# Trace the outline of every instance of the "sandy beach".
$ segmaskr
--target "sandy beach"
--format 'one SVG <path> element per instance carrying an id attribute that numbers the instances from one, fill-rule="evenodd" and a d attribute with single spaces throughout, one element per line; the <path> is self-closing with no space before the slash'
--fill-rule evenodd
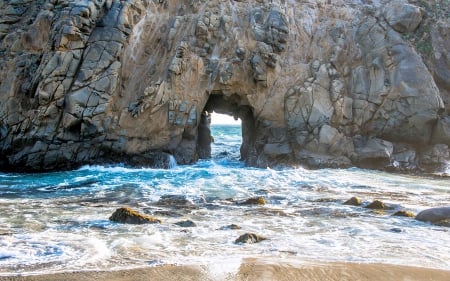
<path id="1" fill-rule="evenodd" d="M 218 265 L 192 266 L 163 266 L 116 271 L 72 272 L 38 275 L 0 277 L 1 281 L 76 281 L 80 280 L 113 281 L 137 281 L 150 280 L 154 281 L 179 280 L 202 280 L 207 281 L 211 280 L 248 281 L 275 280 L 279 281 L 296 280 L 341 280 L 361 280 L 373 281 L 377 280 L 392 281 L 406 280 L 410 281 L 421 280 L 446 281 L 450 280 L 450 271 L 436 269 L 380 264 L 334 263 L 303 264 L 281 263 L 257 259 L 248 259 L 243 261 L 238 271 L 230 273 L 217 271 Z"/>

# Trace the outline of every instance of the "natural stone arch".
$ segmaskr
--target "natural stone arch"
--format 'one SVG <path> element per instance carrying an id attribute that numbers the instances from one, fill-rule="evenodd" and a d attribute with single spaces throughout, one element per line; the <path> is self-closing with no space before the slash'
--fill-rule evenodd
<path id="1" fill-rule="evenodd" d="M 282 164 L 327 167 L 363 166 L 369 161 L 380 168 L 413 169 L 436 165 L 445 168 L 450 157 L 450 119 L 448 115 L 448 92 L 445 59 L 448 52 L 445 28 L 432 28 L 430 46 L 436 50 L 426 64 L 413 45 L 425 42 L 413 42 L 407 39 L 423 38 L 414 29 L 423 29 L 427 20 L 422 17 L 423 10 L 402 0 L 360 5 L 357 0 L 311 1 L 260 0 L 256 1 L 174 1 L 84 1 L 49 1 L 41 6 L 39 1 L 6 1 L 0 8 L 0 16 L 8 18 L 8 24 L 1 28 L 0 89 L 0 170 L 37 171 L 71 169 L 86 164 L 122 163 L 137 166 L 167 167 L 171 153 L 180 164 L 193 164 L 198 158 L 199 129 L 205 106 L 220 96 L 223 100 L 213 109 L 220 111 L 221 104 L 232 103 L 221 112 L 234 115 L 234 110 L 244 120 L 242 156 L 247 165 L 264 167 Z M 438 86 L 431 74 L 438 78 Z"/>
<path id="2" fill-rule="evenodd" d="M 244 103 L 239 95 L 235 94 L 228 96 L 223 95 L 221 92 L 213 92 L 209 96 L 203 111 L 198 128 L 197 151 L 199 158 L 209 158 L 211 155 L 211 145 L 210 128 L 211 117 L 205 113 L 209 113 L 214 112 L 222 114 L 226 114 L 234 117 L 235 119 L 239 118 L 243 121 L 241 127 L 242 133 L 242 142 L 240 150 L 241 160 L 248 162 L 254 149 L 256 136 L 256 126 L 252 108 Z"/>

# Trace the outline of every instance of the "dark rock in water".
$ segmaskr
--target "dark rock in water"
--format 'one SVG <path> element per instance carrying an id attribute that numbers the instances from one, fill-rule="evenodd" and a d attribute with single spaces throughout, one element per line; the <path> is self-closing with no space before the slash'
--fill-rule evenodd
<path id="1" fill-rule="evenodd" d="M 220 157 L 224 157 L 229 155 L 230 153 L 226 151 L 223 151 L 219 153 L 218 156 Z"/>
<path id="2" fill-rule="evenodd" d="M 173 210 L 156 210 L 152 212 L 153 214 L 158 216 L 173 217 L 181 217 L 185 215 L 184 213 Z"/>
<path id="3" fill-rule="evenodd" d="M 241 229 L 241 227 L 235 224 L 230 224 L 232 225 L 223 226 L 218 229 L 220 230 L 236 230 Z"/>
<path id="4" fill-rule="evenodd" d="M 242 204 L 247 205 L 263 205 L 267 204 L 267 202 L 265 198 L 263 197 L 253 197 L 244 201 Z"/>
<path id="5" fill-rule="evenodd" d="M 421 211 L 416 217 L 417 220 L 422 221 L 436 223 L 440 221 L 449 220 L 450 220 L 450 207 L 438 207 L 436 208 L 432 208 Z"/>
<path id="6" fill-rule="evenodd" d="M 393 228 L 391 229 L 390 230 L 390 231 L 396 233 L 400 233 L 404 231 L 400 228 Z"/>
<path id="7" fill-rule="evenodd" d="M 140 213 L 139 212 L 127 207 L 117 209 L 110 217 L 109 220 L 120 223 L 135 224 L 157 223 L 161 223 L 161 220 L 160 220 L 148 215 Z"/>
<path id="8" fill-rule="evenodd" d="M 320 199 L 316 199 L 311 202 L 322 203 L 332 203 L 337 201 L 336 199 L 332 198 L 318 198 Z"/>
<path id="9" fill-rule="evenodd" d="M 344 205 L 361 206 L 362 204 L 362 200 L 360 198 L 356 197 L 353 197 L 351 198 L 345 202 L 344 201 Z"/>
<path id="10" fill-rule="evenodd" d="M 410 217 L 415 217 L 415 214 L 409 211 L 404 210 L 400 210 L 393 214 L 393 216 L 397 216 Z"/>
<path id="11" fill-rule="evenodd" d="M 253 233 L 245 233 L 235 240 L 235 243 L 249 243 L 247 244 L 257 243 L 268 239 L 266 238 Z"/>
<path id="12" fill-rule="evenodd" d="M 170 206 L 194 206 L 194 203 L 190 200 L 185 197 L 187 196 L 181 195 L 164 195 L 162 196 L 161 196 L 157 203 L 157 205 Z"/>
<path id="13" fill-rule="evenodd" d="M 268 189 L 260 189 L 255 192 L 258 194 L 266 195 L 270 193 L 270 190 Z"/>
<path id="14" fill-rule="evenodd" d="M 434 225 L 446 227 L 450 227 L 450 219 L 446 219 L 448 220 L 442 220 L 434 223 Z"/>
<path id="15" fill-rule="evenodd" d="M 367 204 L 366 208 L 378 210 L 386 210 L 387 208 L 385 204 L 382 201 L 376 200 L 374 201 L 368 205 Z"/>
<path id="16" fill-rule="evenodd" d="M 286 217 L 291 216 L 280 209 L 270 208 L 268 208 L 262 207 L 262 208 L 251 209 L 246 211 L 246 214 L 260 215 L 269 216 L 279 216 Z"/>
<path id="17" fill-rule="evenodd" d="M 184 221 L 176 222 L 175 225 L 177 225 L 181 227 L 195 227 L 197 226 L 194 222 L 190 220 L 188 220 Z"/>
<path id="18" fill-rule="evenodd" d="M 199 205 L 202 205 L 206 203 L 205 199 L 202 197 L 195 198 L 194 200 L 188 198 L 184 195 L 164 195 L 160 197 L 160 199 L 154 205 L 168 207 L 176 209 L 179 212 L 183 212 L 185 213 L 199 208 Z"/>

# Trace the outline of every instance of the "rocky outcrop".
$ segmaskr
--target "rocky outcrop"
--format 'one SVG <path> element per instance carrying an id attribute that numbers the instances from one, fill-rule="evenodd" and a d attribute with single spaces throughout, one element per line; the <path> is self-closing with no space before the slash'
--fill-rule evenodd
<path id="1" fill-rule="evenodd" d="M 450 95 L 449 54 L 450 24 L 444 3 L 438 11 L 420 1 L 357 1 L 347 0 L 325 1 L 222 1 L 49 0 L 45 1 L 17 0 L 0 2 L 0 170 L 38 171 L 73 168 L 85 164 L 121 162 L 129 165 L 168 167 L 171 154 L 179 164 L 188 164 L 209 156 L 210 135 L 207 111 L 229 114 L 243 120 L 241 157 L 249 165 L 264 167 L 280 164 L 320 167 L 360 166 L 373 168 L 408 169 L 442 168 L 448 161 L 450 139 L 448 121 Z"/>

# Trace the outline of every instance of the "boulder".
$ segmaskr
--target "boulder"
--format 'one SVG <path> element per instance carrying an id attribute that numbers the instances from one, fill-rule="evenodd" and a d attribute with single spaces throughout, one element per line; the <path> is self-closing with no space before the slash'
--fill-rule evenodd
<path id="1" fill-rule="evenodd" d="M 416 219 L 420 221 L 436 223 L 440 221 L 450 220 L 450 207 L 435 207 L 437 208 L 433 208 L 427 209 L 422 211 L 417 214 Z"/>
<path id="2" fill-rule="evenodd" d="M 388 208 L 386 206 L 382 201 L 378 200 L 374 200 L 374 201 L 370 203 L 370 204 L 365 207 L 366 208 L 377 210 L 384 210 Z"/>
<path id="3" fill-rule="evenodd" d="M 389 162 L 391 156 L 393 152 L 393 143 L 381 139 L 375 138 L 371 138 L 364 143 L 356 142 L 355 145 L 355 151 L 360 162 L 376 161 L 385 161 Z"/>
<path id="4" fill-rule="evenodd" d="M 264 205 L 268 203 L 264 197 L 251 197 L 253 198 L 249 198 L 243 202 L 242 203 L 242 204 L 247 205 Z"/>
<path id="5" fill-rule="evenodd" d="M 242 228 L 238 225 L 234 224 L 230 224 L 230 225 L 220 227 L 219 230 L 237 230 Z"/>
<path id="6" fill-rule="evenodd" d="M 397 31 L 402 33 L 407 32 L 412 32 L 418 27 L 422 20 L 422 11 L 419 7 L 409 4 L 404 0 L 394 0 L 389 2 L 384 9 L 384 16 L 389 25 Z"/>
<path id="7" fill-rule="evenodd" d="M 186 220 L 184 221 L 176 222 L 175 225 L 177 225 L 181 227 L 194 227 L 198 226 L 192 221 L 190 220 Z"/>
<path id="8" fill-rule="evenodd" d="M 260 242 L 264 240 L 266 240 L 268 239 L 264 237 L 257 234 L 251 233 L 245 233 L 237 238 L 235 241 L 236 244 L 241 243 L 251 244 Z"/>
<path id="9" fill-rule="evenodd" d="M 195 208 L 197 207 L 194 201 L 188 198 L 184 195 L 172 195 L 168 194 L 170 195 L 162 195 L 158 201 L 157 200 L 156 205 L 161 206 L 176 207 L 191 208 Z M 198 201 L 202 203 L 204 202 L 203 198 L 199 198 Z"/>
<path id="10" fill-rule="evenodd" d="M 144 224 L 151 223 L 149 224 L 157 223 L 161 223 L 161 220 L 145 214 L 143 214 L 137 211 L 127 207 L 122 207 L 124 208 L 119 208 L 110 216 L 109 220 L 120 223 L 133 224 Z"/>
<path id="11" fill-rule="evenodd" d="M 401 210 L 396 212 L 392 215 L 395 216 L 409 217 L 411 218 L 415 217 L 415 214 L 409 211 L 403 210 Z"/>
<path id="12" fill-rule="evenodd" d="M 356 197 L 353 197 L 343 203 L 344 205 L 361 206 L 362 204 L 362 200 L 360 198 Z"/>

